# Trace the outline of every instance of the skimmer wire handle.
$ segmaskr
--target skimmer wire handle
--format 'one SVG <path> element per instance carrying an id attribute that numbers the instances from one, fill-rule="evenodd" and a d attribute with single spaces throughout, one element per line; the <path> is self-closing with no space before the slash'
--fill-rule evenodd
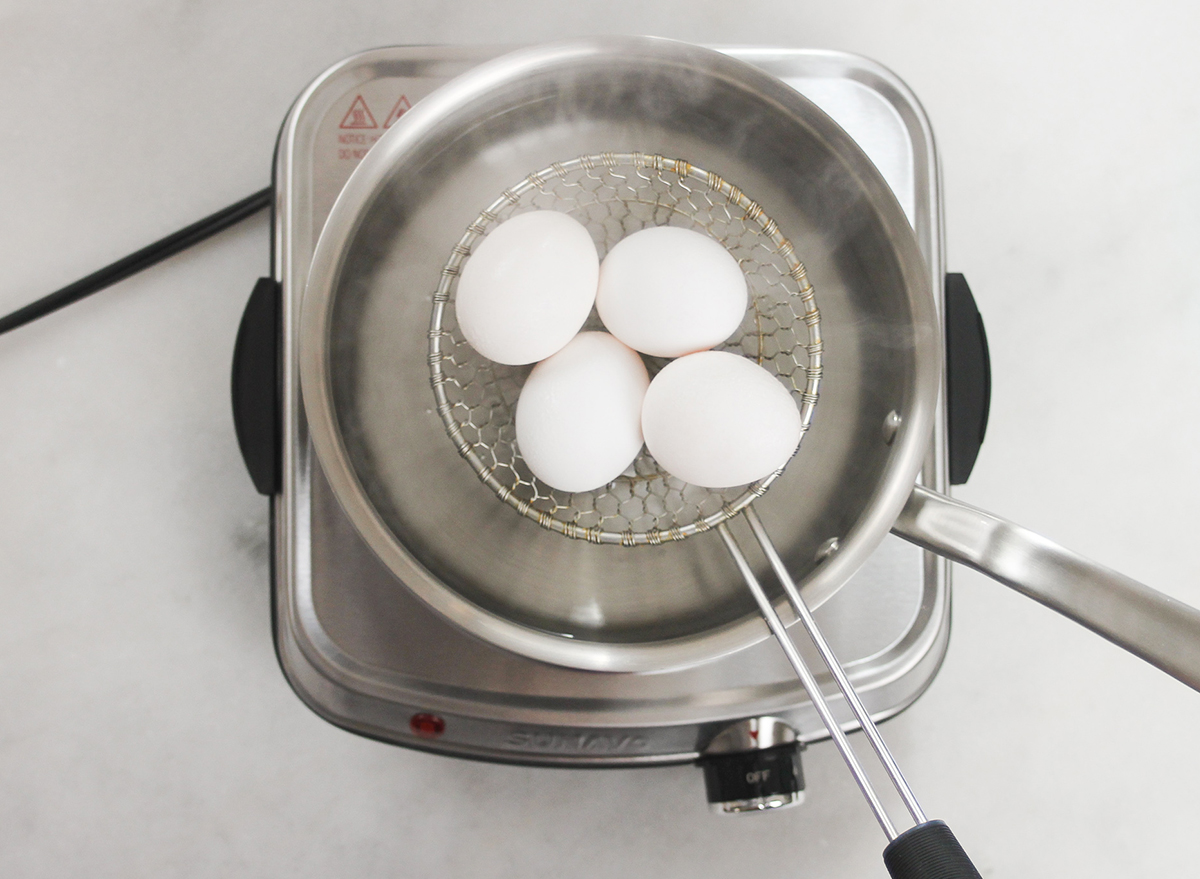
<path id="1" fill-rule="evenodd" d="M 766 556 L 792 607 L 835 681 L 845 700 L 914 821 L 920 824 L 926 821 L 926 817 L 877 728 L 807 606 L 798 588 L 774 546 L 755 510 L 748 506 L 745 516 L 760 547 Z"/>
<path id="2" fill-rule="evenodd" d="M 802 684 L 859 788 L 888 839 L 893 841 L 897 836 L 897 831 L 876 793 L 868 776 L 826 701 L 814 676 L 787 633 L 786 629 L 726 523 L 721 523 L 717 529 L 757 604 L 764 619 Z"/>
<path id="3" fill-rule="evenodd" d="M 796 648 L 728 526 L 723 522 L 717 529 L 773 635 L 779 643 L 889 841 L 884 853 L 885 864 L 893 879 L 982 879 L 945 822 L 927 820 L 895 761 L 808 608 L 751 505 L 744 513 L 756 538 L 785 590 L 789 600 L 834 678 L 894 786 L 917 824 L 903 833 L 898 833 L 806 663 Z"/>

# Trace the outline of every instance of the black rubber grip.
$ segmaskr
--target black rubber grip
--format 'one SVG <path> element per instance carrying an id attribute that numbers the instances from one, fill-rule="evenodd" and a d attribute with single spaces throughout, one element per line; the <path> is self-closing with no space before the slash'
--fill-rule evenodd
<path id="1" fill-rule="evenodd" d="M 991 384 L 990 358 L 984 325 L 967 281 L 962 274 L 948 273 L 945 280 L 945 320 L 946 330 L 949 466 L 949 478 L 952 485 L 963 485 L 970 476 L 986 433 L 990 406 Z"/>
<path id="2" fill-rule="evenodd" d="M 892 879 L 981 879 L 980 874 L 970 860 L 950 829 L 944 822 L 935 820 L 915 826 L 894 839 L 884 851 L 884 862 Z"/>
<path id="3" fill-rule="evenodd" d="M 235 432 L 244 461 L 257 490 L 264 495 L 279 493 L 281 482 L 279 348 L 281 293 L 277 282 L 269 278 L 260 278 L 254 287 L 242 317 L 235 344 L 232 373 L 232 401 Z"/>

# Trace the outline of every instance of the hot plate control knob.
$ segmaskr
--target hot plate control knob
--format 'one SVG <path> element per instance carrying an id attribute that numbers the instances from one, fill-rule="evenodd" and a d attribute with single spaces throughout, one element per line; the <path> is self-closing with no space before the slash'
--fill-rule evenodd
<path id="1" fill-rule="evenodd" d="M 713 811 L 723 814 L 736 814 L 756 812 L 799 804 L 804 799 L 804 782 L 800 759 L 801 746 L 794 729 L 776 718 L 766 717 L 744 720 L 722 731 L 710 742 L 698 762 L 704 772 L 708 800 Z"/>

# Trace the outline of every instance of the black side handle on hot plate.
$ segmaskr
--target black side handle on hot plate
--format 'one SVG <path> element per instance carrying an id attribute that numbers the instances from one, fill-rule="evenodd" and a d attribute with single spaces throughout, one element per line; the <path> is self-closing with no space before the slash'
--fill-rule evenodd
<path id="1" fill-rule="evenodd" d="M 962 485 L 969 479 L 986 432 L 990 406 L 991 384 L 990 358 L 984 325 L 967 281 L 961 273 L 948 273 L 945 278 L 944 303 L 946 358 L 949 479 L 951 485 Z"/>
<path id="2" fill-rule="evenodd" d="M 280 339 L 281 289 L 279 283 L 270 278 L 260 278 L 253 289 L 241 320 L 235 343 L 231 381 L 232 401 L 235 431 L 244 461 L 258 492 L 269 496 L 279 492 L 281 487 L 281 426 Z"/>

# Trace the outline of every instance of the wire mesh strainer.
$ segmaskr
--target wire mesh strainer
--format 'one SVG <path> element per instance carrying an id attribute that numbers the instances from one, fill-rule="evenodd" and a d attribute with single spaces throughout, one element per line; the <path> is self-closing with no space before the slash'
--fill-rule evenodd
<path id="1" fill-rule="evenodd" d="M 454 296 L 461 270 L 477 242 L 503 220 L 534 209 L 562 210 L 581 222 L 590 232 L 602 258 L 623 237 L 650 226 L 671 225 L 699 230 L 720 242 L 738 260 L 749 283 L 750 307 L 739 329 L 720 347 L 749 357 L 779 377 L 797 399 L 804 431 L 812 420 L 821 376 L 823 347 L 814 290 L 790 242 L 756 202 L 721 177 L 682 160 L 653 155 L 604 153 L 576 158 L 533 173 L 503 193 L 471 223 L 443 269 L 434 304 L 429 340 L 431 378 L 442 421 L 461 454 L 493 492 L 522 514 L 559 533 L 597 543 L 632 545 L 663 543 L 706 531 L 734 516 L 764 492 L 781 470 L 749 486 L 718 490 L 696 487 L 667 474 L 644 450 L 621 477 L 597 490 L 571 494 L 549 487 L 532 475 L 516 447 L 514 419 L 518 394 L 530 367 L 504 367 L 481 356 L 464 340 L 455 319 Z M 650 359 L 652 374 L 667 361 Z"/>
<path id="2" fill-rule="evenodd" d="M 546 528 L 577 539 L 630 546 L 678 540 L 716 528 L 767 623 L 801 681 L 886 836 L 899 846 L 899 835 L 819 687 L 728 526 L 728 519 L 742 512 L 792 606 L 916 824 L 904 837 L 918 834 L 921 846 L 932 833 L 940 856 L 949 850 L 963 870 L 954 876 L 978 876 L 944 824 L 927 819 L 751 505 L 783 469 L 749 486 L 723 490 L 699 488 L 669 475 L 644 451 L 616 481 L 590 492 L 567 493 L 548 487 L 531 474 L 516 445 L 515 414 L 520 388 L 529 368 L 502 367 L 481 356 L 464 340 L 455 320 L 454 295 L 461 270 L 476 243 L 499 223 L 522 212 L 541 209 L 562 210 L 582 222 L 592 235 L 602 257 L 623 237 L 650 226 L 673 225 L 696 229 L 716 239 L 737 259 L 747 279 L 751 303 L 739 330 L 720 347 L 752 358 L 789 386 L 800 407 L 803 435 L 811 423 L 822 373 L 823 347 L 814 290 L 790 242 L 760 206 L 734 185 L 685 161 L 655 155 L 607 153 L 576 158 L 533 173 L 503 193 L 471 223 L 444 267 L 434 301 L 429 338 L 429 365 L 439 413 L 452 440 L 479 477 L 506 503 Z M 887 861 L 893 875 L 925 875 L 925 868 L 899 872 Z M 652 373 L 666 361 L 650 364 Z"/>

